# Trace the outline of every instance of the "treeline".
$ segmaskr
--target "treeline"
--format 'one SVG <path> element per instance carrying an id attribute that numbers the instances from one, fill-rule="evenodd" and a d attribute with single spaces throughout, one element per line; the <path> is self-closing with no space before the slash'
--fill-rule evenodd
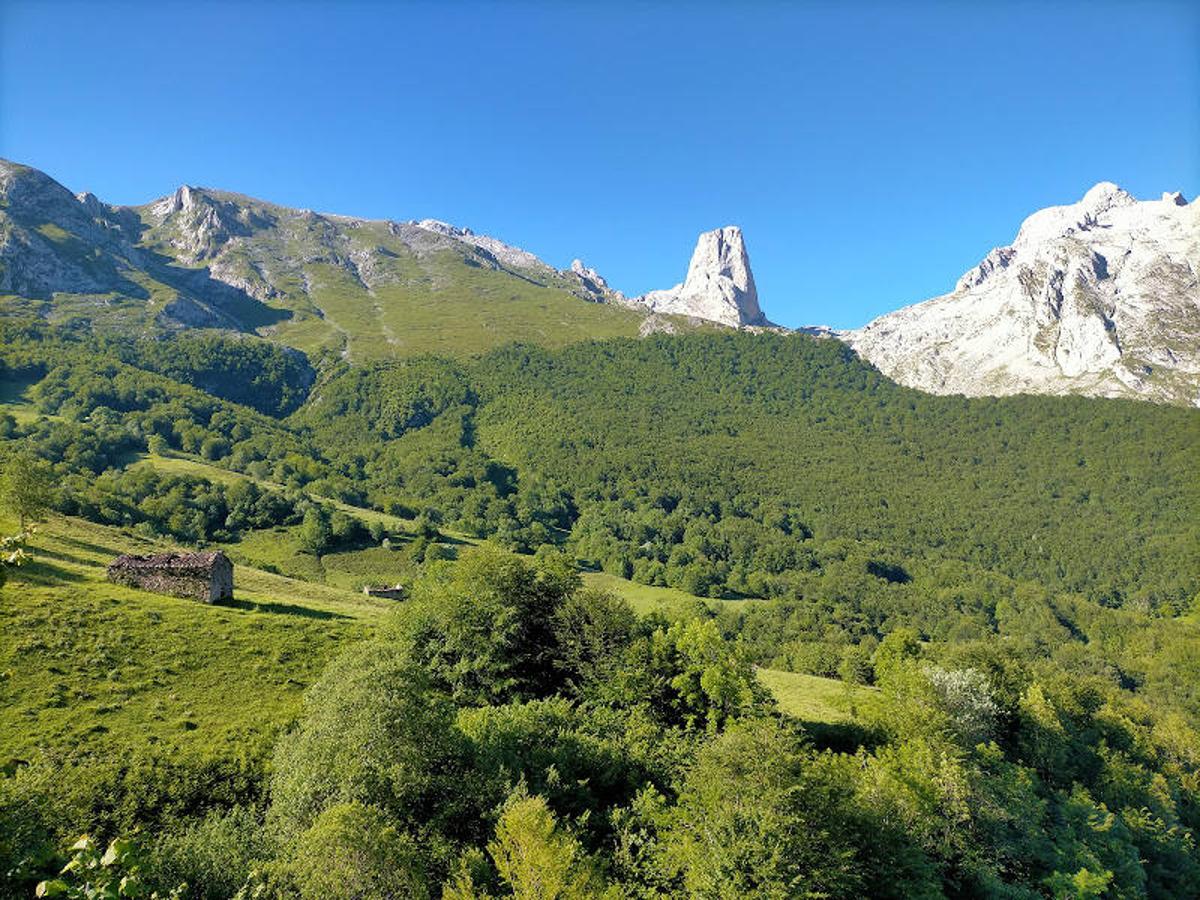
<path id="1" fill-rule="evenodd" d="M 281 417 L 291 413 L 305 401 L 317 375 L 303 353 L 259 338 L 213 331 L 184 331 L 139 338 L 97 334 L 71 326 L 51 327 L 37 320 L 23 321 L 8 319 L 0 327 L 9 344 L 7 356 L 39 365 L 46 361 L 37 349 L 82 351 L 91 356 L 109 357 L 140 369 L 161 374 L 179 383 L 193 386 L 215 397 L 252 408 L 268 416 Z"/>
<path id="2" fill-rule="evenodd" d="M 49 468 L 54 486 L 50 502 L 58 511 L 104 524 L 134 527 L 149 535 L 169 536 L 187 543 L 237 540 L 243 531 L 303 523 L 302 544 L 313 552 L 358 545 L 372 538 L 365 524 L 330 507 L 318 498 L 361 501 L 361 493 L 350 479 L 336 476 L 305 437 L 277 420 L 120 360 L 120 356 L 149 345 L 101 341 L 40 326 L 4 326 L 5 347 L 0 357 L 0 377 L 10 384 L 29 384 L 25 394 L 42 416 L 20 424 L 12 414 L 0 412 L 0 461 L 18 451 L 36 458 Z M 229 484 L 197 476 L 160 473 L 151 466 L 129 466 L 141 453 L 184 452 L 283 486 L 276 490 L 247 479 Z M 239 346 L 245 342 L 230 338 L 176 338 L 180 346 L 203 346 L 215 365 L 224 342 Z M 275 360 L 274 353 L 253 353 L 242 360 Z"/>
<path id="3" fill-rule="evenodd" d="M 758 683 L 744 641 L 725 638 L 714 620 L 638 619 L 620 598 L 582 589 L 569 561 L 543 550 L 536 563 L 490 550 L 430 571 L 379 637 L 348 649 L 310 691 L 303 718 L 277 744 L 268 768 L 139 759 L 76 771 L 22 765 L 0 783 L 0 867 L 24 886 L 57 870 L 54 840 L 89 822 L 95 842 L 143 826 L 139 877 L 164 894 L 182 882 L 195 898 L 508 897 L 1189 897 L 1200 891 L 1195 832 L 1200 823 L 1200 737 L 1193 723 L 1099 678 L 1067 674 L 997 638 L 959 644 L 921 642 L 914 631 L 895 629 L 868 656 L 881 689 L 843 734 L 781 717 Z M 63 884 L 75 889 L 111 874 L 82 868 L 65 873 Z"/>
<path id="4" fill-rule="evenodd" d="M 188 476 L 161 473 L 150 467 L 121 471 L 108 471 L 95 477 L 74 474 L 66 477 L 56 499 L 56 507 L 60 512 L 108 525 L 131 526 L 150 536 L 168 535 L 184 542 L 231 541 L 244 531 L 299 523 L 308 509 L 318 505 L 298 492 L 281 492 L 262 489 L 249 480 L 225 484 Z"/>
<path id="5" fill-rule="evenodd" d="M 112 342 L 38 324 L 20 325 L 0 322 L 0 379 L 9 384 L 28 386 L 23 394 L 43 417 L 19 426 L 12 414 L 0 413 L 0 433 L 12 440 L 20 439 L 48 461 L 72 471 L 96 473 L 121 466 L 136 452 L 177 450 L 260 479 L 349 502 L 362 501 L 362 489 L 353 470 L 344 475 L 335 472 L 309 438 L 286 423 L 120 359 Z"/>
<path id="6" fill-rule="evenodd" d="M 243 336 L 233 337 L 218 333 L 195 334 L 184 332 L 162 339 L 115 343 L 114 349 L 119 358 L 130 364 L 156 372 L 225 400 L 252 408 L 266 415 L 281 417 L 294 411 L 304 402 L 317 375 L 302 352 L 260 339 Z"/>

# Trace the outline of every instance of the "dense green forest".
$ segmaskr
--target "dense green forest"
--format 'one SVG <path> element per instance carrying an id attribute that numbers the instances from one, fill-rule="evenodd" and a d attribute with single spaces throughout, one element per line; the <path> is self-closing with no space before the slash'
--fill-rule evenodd
<path id="1" fill-rule="evenodd" d="M 0 896 L 27 897 L 43 879 L 64 897 L 126 879 L 162 896 L 215 897 L 1192 897 L 1200 888 L 1200 418 L 1194 410 L 1081 398 L 968 399 L 925 395 L 891 383 L 838 342 L 799 335 L 704 334 L 586 342 L 555 351 L 512 345 L 466 361 L 424 357 L 355 367 L 329 357 L 315 363 L 256 338 L 99 339 L 84 331 L 11 320 L 0 325 L 0 446 L 7 472 L 35 473 L 49 508 L 137 540 L 237 548 L 289 536 L 312 559 L 401 546 L 410 596 L 339 647 L 296 711 L 262 740 L 227 741 L 190 755 L 130 746 L 127 758 L 66 745 L 0 762 Z M 763 686 L 758 667 L 841 680 L 853 709 L 838 722 L 794 716 Z M 29 640 L 0 650 L 0 701 L 16 704 L 25 669 L 68 667 L 68 652 Z M 586 586 L 591 571 L 697 597 L 688 609 L 639 615 L 621 595 Z M 5 596 L 70 596 L 39 584 L 36 564 L 11 569 Z M 155 467 L 170 458 L 195 462 L 190 475 Z"/>
<path id="2" fill-rule="evenodd" d="M 377 497 L 410 484 L 448 515 L 487 531 L 513 531 L 527 543 L 546 539 L 530 526 L 567 527 L 580 556 L 647 581 L 675 583 L 688 574 L 698 592 L 791 593 L 789 582 L 772 576 L 815 569 L 808 539 L 874 542 L 902 555 L 954 559 L 1065 590 L 1082 591 L 1107 605 L 1185 606 L 1194 595 L 1200 559 L 1195 451 L 1200 425 L 1193 411 L 1073 398 L 966 399 L 925 395 L 890 383 L 840 343 L 793 336 L 730 334 L 577 345 L 555 354 L 526 346 L 496 351 L 464 369 L 436 359 L 348 371 L 320 389 L 300 417 L 344 471 L 358 463 Z M 529 497 L 515 517 L 492 522 L 476 488 L 486 482 Z M 906 580 L 898 561 L 891 582 Z"/>

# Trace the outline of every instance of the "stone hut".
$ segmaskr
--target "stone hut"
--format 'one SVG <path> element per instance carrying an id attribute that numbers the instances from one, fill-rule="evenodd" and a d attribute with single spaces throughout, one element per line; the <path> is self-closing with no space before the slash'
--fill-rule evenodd
<path id="1" fill-rule="evenodd" d="M 144 556 L 123 555 L 115 559 L 108 567 L 107 574 L 109 581 L 159 593 L 211 603 L 233 599 L 233 564 L 221 550 L 195 553 L 167 553 Z"/>
<path id="2" fill-rule="evenodd" d="M 398 583 L 390 586 L 377 586 L 367 585 L 363 587 L 363 593 L 368 596 L 378 598 L 398 600 L 404 600 L 406 595 L 406 590 L 402 584 Z"/>

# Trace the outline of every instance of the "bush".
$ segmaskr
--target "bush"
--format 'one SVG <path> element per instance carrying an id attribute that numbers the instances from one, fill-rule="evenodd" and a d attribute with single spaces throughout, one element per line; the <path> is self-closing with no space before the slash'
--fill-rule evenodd
<path id="1" fill-rule="evenodd" d="M 308 830 L 296 839 L 282 868 L 303 900 L 359 900 L 363 898 L 399 898 L 421 900 L 430 894 L 420 853 L 412 839 L 394 826 L 389 818 L 376 808 L 355 803 L 342 803 L 325 810 Z"/>
<path id="2" fill-rule="evenodd" d="M 115 838 L 102 854 L 99 844 L 88 835 L 82 835 L 68 850 L 72 857 L 58 877 L 39 882 L 35 892 L 37 897 L 58 898 L 65 900 L 92 900 L 126 898 L 146 900 L 183 900 L 187 885 L 178 885 L 163 893 L 147 891 L 143 881 L 144 853 L 140 844 L 128 838 Z"/>
<path id="3" fill-rule="evenodd" d="M 232 896 L 247 880 L 255 863 L 269 858 L 273 850 L 257 812 L 249 807 L 237 806 L 225 811 L 215 811 L 177 831 L 168 832 L 159 839 L 155 847 L 153 869 L 155 882 L 161 885 L 187 883 L 189 900 L 222 900 Z"/>
<path id="4" fill-rule="evenodd" d="M 464 750 L 463 739 L 453 727 L 453 705 L 431 688 L 428 675 L 408 659 L 401 647 L 369 642 L 353 648 L 337 659 L 306 697 L 305 715 L 296 729 L 282 738 L 275 757 L 270 818 L 289 835 L 308 829 L 325 810 L 337 804 L 355 803 L 377 807 L 400 821 L 439 822 L 456 817 Z"/>

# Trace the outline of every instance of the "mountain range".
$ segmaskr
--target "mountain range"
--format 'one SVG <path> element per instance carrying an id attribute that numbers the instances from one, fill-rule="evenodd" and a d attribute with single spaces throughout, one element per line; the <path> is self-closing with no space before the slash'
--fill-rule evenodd
<path id="1" fill-rule="evenodd" d="M 126 333 L 202 327 L 255 333 L 318 357 L 329 354 L 356 362 L 422 353 L 473 354 L 516 339 L 552 347 L 587 339 L 724 327 L 774 330 L 761 307 L 743 234 L 735 225 L 701 233 L 683 281 L 671 288 L 628 298 L 578 259 L 562 271 L 517 246 L 437 220 L 370 220 L 289 208 L 226 191 L 187 186 L 145 206 L 110 206 L 89 193 L 75 194 L 37 169 L 0 160 L 0 311 Z M 967 394 L 1074 393 L 1200 405 L 1200 213 L 1179 194 L 1141 202 L 1111 183 L 1101 183 L 1074 204 L 1041 210 L 1026 219 L 1012 245 L 994 249 L 947 294 L 885 315 L 854 331 L 803 330 L 843 340 L 893 380 L 930 392 Z"/>
<path id="2" fill-rule="evenodd" d="M 959 279 L 953 292 L 885 315 L 841 337 L 888 376 L 904 384 L 935 393 L 959 393 L 973 396 L 1024 393 L 1077 393 L 1095 396 L 1123 396 L 1200 406 L 1200 205 L 1187 203 L 1180 193 L 1164 194 L 1160 200 L 1139 201 L 1113 183 L 1098 183 L 1077 203 L 1044 209 L 1026 218 L 1012 244 L 995 249 Z"/>

